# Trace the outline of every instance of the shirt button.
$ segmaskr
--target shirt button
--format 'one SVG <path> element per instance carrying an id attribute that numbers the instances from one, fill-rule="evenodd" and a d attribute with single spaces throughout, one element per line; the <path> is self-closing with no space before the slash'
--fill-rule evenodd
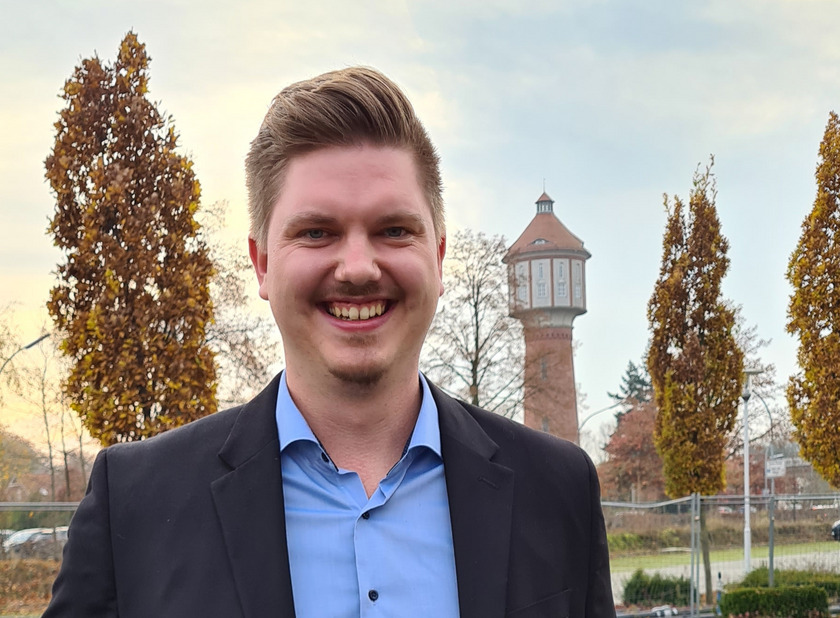
<path id="1" fill-rule="evenodd" d="M 369 511 L 365 511 L 362 515 L 362 518 L 366 520 L 370 518 L 370 513 Z"/>
<path id="2" fill-rule="evenodd" d="M 321 457 L 323 461 L 323 462 L 328 463 L 329 461 L 329 459 L 327 455 L 322 450 L 321 455 Z"/>
<path id="3" fill-rule="evenodd" d="M 369 590 L 368 595 L 369 599 L 374 602 L 379 598 L 379 593 L 375 590 L 371 589 L 373 590 Z"/>

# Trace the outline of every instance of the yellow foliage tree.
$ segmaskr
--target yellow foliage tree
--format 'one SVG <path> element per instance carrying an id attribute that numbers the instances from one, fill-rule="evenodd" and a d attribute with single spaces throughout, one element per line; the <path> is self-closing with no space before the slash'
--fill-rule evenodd
<path id="1" fill-rule="evenodd" d="M 840 488 L 840 374 L 840 252 L 840 118 L 832 111 L 819 150 L 819 160 L 816 171 L 817 193 L 812 210 L 803 222 L 800 240 L 790 259 L 787 276 L 794 289 L 789 305 L 787 330 L 799 338 L 797 357 L 801 372 L 790 378 L 787 394 L 795 436 L 801 448 L 801 453 L 832 486 Z"/>
<path id="2" fill-rule="evenodd" d="M 55 125 L 57 132 L 54 146 L 45 163 L 47 177 L 57 200 L 49 230 L 66 257 L 58 267 L 58 280 L 47 306 L 63 339 L 61 347 L 73 364 L 64 387 L 72 406 L 94 437 L 107 444 L 144 438 L 216 411 L 214 354 L 206 342 L 205 329 L 214 316 L 208 288 L 213 268 L 194 216 L 199 206 L 200 187 L 189 159 L 177 153 L 177 135 L 169 119 L 164 119 L 148 96 L 148 55 L 134 33 L 129 32 L 121 43 L 115 63 L 103 64 L 98 57 L 83 60 L 66 82 L 61 97 L 66 102 Z"/>
<path id="3" fill-rule="evenodd" d="M 734 337 L 735 310 L 722 299 L 721 284 L 729 265 L 728 242 L 721 232 L 715 204 L 716 186 L 712 171 L 713 159 L 704 172 L 696 171 L 687 211 L 681 200 L 675 196 L 672 205 L 665 196 L 668 219 L 664 236 L 661 270 L 648 306 L 648 317 L 652 334 L 647 363 L 657 409 L 654 442 L 662 458 L 666 493 L 674 498 L 694 493 L 709 495 L 720 492 L 725 485 L 724 464 L 727 442 L 736 420 L 743 377 L 743 355 Z M 705 565 L 708 599 L 712 593 L 708 535 L 701 509 L 701 542 Z"/>

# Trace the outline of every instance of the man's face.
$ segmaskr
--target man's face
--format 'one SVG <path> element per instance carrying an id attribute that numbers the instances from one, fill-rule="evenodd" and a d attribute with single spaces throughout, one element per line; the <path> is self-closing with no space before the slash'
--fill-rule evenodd
<path id="1" fill-rule="evenodd" d="M 268 300 L 282 336 L 289 373 L 320 381 L 329 375 L 350 383 L 375 384 L 385 375 L 403 377 L 417 371 L 420 349 L 442 292 L 441 267 L 446 240 L 436 241 L 430 208 L 419 184 L 414 159 L 406 150 L 365 145 L 353 147 L 327 147 L 295 158 L 289 164 L 280 197 L 273 207 L 264 252 L 251 239 L 250 248 L 260 286 L 260 297 Z"/>

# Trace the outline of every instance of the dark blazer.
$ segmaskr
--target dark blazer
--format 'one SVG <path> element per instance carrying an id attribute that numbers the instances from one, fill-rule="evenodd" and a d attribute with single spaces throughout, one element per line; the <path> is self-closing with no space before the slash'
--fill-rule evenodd
<path id="1" fill-rule="evenodd" d="M 72 521 L 63 561 L 45 617 L 239 618 L 294 617 L 294 611 L 286 540 L 279 446 L 274 415 L 278 379 L 247 404 L 218 413 L 149 440 L 109 447 L 98 454 L 86 495 Z M 431 387 L 439 411 L 442 451 L 449 499 L 461 617 L 471 618 L 614 617 L 607 548 L 596 473 L 587 455 L 576 446 L 453 399 Z"/>

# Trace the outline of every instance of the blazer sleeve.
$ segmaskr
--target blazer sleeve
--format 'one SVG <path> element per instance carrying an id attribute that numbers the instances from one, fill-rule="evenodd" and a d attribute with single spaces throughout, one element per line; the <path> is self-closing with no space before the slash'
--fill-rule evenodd
<path id="1" fill-rule="evenodd" d="M 612 592 L 609 562 L 609 556 L 605 525 L 600 499 L 600 486 L 595 467 L 591 460 L 587 457 L 590 485 L 590 543 L 589 582 L 586 603 L 586 618 L 615 618 L 616 615 Z"/>
<path id="2" fill-rule="evenodd" d="M 98 454 L 93 467 L 86 494 L 73 517 L 68 532 L 68 540 L 64 550 L 61 568 L 54 584 L 50 603 L 42 618 L 65 618 L 84 616 L 88 618 L 116 618 L 118 614 L 110 525 L 107 448 Z"/>

